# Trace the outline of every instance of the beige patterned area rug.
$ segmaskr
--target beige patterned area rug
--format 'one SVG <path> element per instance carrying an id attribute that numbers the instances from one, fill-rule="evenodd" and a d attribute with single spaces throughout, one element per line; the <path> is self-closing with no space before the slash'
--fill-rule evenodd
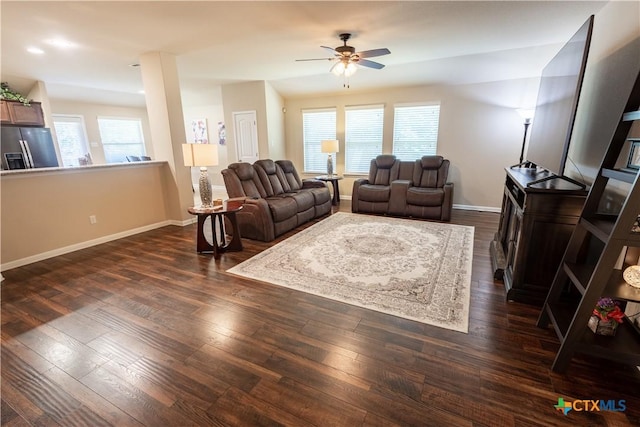
<path id="1" fill-rule="evenodd" d="M 468 333 L 468 323 L 474 227 L 349 213 L 337 213 L 232 268 L 228 272 L 241 276 L 309 293 L 366 308 L 444 328 Z"/>

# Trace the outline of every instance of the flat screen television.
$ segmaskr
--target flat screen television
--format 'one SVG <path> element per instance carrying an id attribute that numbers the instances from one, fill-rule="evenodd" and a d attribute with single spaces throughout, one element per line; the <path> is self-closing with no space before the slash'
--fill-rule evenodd
<path id="1" fill-rule="evenodd" d="M 532 125 L 526 160 L 562 178 L 564 171 L 570 142 L 590 45 L 594 16 L 592 15 L 560 50 L 543 70 L 537 100 L 534 119 Z"/>

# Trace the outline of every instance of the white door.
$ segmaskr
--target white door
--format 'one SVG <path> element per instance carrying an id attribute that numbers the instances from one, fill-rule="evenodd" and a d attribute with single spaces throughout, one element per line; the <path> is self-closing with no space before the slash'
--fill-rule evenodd
<path id="1" fill-rule="evenodd" d="M 238 156 L 238 161 L 252 163 L 259 159 L 258 144 L 256 111 L 248 111 L 244 112 L 233 112 L 236 148 Z"/>

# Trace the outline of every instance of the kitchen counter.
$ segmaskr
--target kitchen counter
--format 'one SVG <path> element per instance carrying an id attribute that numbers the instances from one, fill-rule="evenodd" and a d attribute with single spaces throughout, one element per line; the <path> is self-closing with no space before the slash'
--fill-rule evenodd
<path id="1" fill-rule="evenodd" d="M 167 164 L 167 161 L 145 161 L 143 162 L 133 162 L 93 165 L 66 167 L 32 168 L 28 169 L 4 170 L 0 171 L 0 177 L 17 177 L 29 175 L 30 176 L 37 174 L 64 173 L 87 172 L 106 169 L 127 168 L 144 167 L 157 166 Z"/>

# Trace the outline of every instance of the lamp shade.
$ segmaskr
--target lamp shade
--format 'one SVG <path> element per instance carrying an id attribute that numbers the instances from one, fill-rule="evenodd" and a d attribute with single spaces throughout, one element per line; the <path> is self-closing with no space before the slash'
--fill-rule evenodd
<path id="1" fill-rule="evenodd" d="M 337 140 L 322 140 L 321 143 L 321 152 L 324 153 L 335 153 L 339 152 L 339 141 Z"/>
<path id="2" fill-rule="evenodd" d="M 214 166 L 218 165 L 218 149 L 216 144 L 205 144 L 189 143 L 187 144 L 182 144 L 184 163 L 185 166 L 194 166 L 199 167 Z"/>

